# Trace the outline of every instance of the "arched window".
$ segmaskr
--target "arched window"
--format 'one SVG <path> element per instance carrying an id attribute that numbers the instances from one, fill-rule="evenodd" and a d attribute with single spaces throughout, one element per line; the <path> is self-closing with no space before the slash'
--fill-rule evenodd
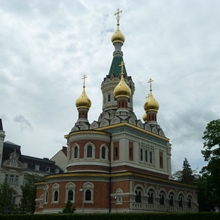
<path id="1" fill-rule="evenodd" d="M 91 159 L 92 155 L 92 146 L 88 145 L 90 146 L 87 146 L 87 157 L 90 157 Z"/>
<path id="2" fill-rule="evenodd" d="M 172 206 L 174 205 L 174 195 L 175 194 L 171 193 L 169 195 L 169 205 Z"/>
<path id="3" fill-rule="evenodd" d="M 76 145 L 74 148 L 74 158 L 78 158 L 78 147 Z"/>
<path id="4" fill-rule="evenodd" d="M 154 204 L 154 190 L 152 189 L 150 189 L 148 193 L 148 203 L 150 204 Z"/>
<path id="5" fill-rule="evenodd" d="M 55 183 L 52 188 L 52 202 L 56 202 L 55 203 L 59 201 L 59 185 Z"/>
<path id="6" fill-rule="evenodd" d="M 66 201 L 70 200 L 73 204 L 75 201 L 75 184 L 71 182 L 70 182 L 68 183 L 67 183 L 65 187 L 66 189 Z"/>
<path id="7" fill-rule="evenodd" d="M 91 201 L 91 191 L 90 190 L 86 190 L 85 193 L 85 201 Z"/>
<path id="8" fill-rule="evenodd" d="M 191 208 L 192 206 L 192 197 L 190 196 L 188 196 L 187 201 L 188 201 L 187 204 L 188 208 Z"/>
<path id="9" fill-rule="evenodd" d="M 135 198 L 135 202 L 140 203 L 142 202 L 143 191 L 141 187 L 139 185 L 135 190 L 135 195 L 136 193 Z"/>
<path id="10" fill-rule="evenodd" d="M 69 190 L 68 193 L 68 200 L 72 201 L 73 199 L 73 190 Z"/>
<path id="11" fill-rule="evenodd" d="M 58 191 L 56 191 L 58 190 L 54 191 L 54 200 L 52 201 L 56 201 L 54 202 L 58 201 Z"/>
<path id="12" fill-rule="evenodd" d="M 102 159 L 106 159 L 106 148 L 103 146 L 101 150 L 101 157 Z"/>
<path id="13" fill-rule="evenodd" d="M 165 205 L 165 194 L 162 190 L 162 192 L 160 192 L 159 197 L 160 197 L 159 201 L 160 205 Z"/>
<path id="14" fill-rule="evenodd" d="M 87 203 L 93 203 L 94 189 L 94 185 L 92 183 L 88 182 L 83 185 L 84 198 L 84 202 Z"/>
<path id="15" fill-rule="evenodd" d="M 183 207 L 183 195 L 181 193 L 178 198 L 179 202 L 178 201 L 179 207 Z"/>

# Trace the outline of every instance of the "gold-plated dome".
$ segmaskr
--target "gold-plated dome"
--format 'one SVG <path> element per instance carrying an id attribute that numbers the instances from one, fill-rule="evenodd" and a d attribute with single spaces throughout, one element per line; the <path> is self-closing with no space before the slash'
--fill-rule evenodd
<path id="1" fill-rule="evenodd" d="M 116 15 L 117 25 L 117 29 L 113 35 L 111 39 L 112 40 L 112 44 L 113 43 L 117 42 L 124 43 L 125 39 L 124 35 L 122 34 L 119 28 L 120 25 L 119 20 L 120 22 L 120 18 L 119 14 L 123 12 L 121 11 L 118 9 L 117 8 L 117 12 L 113 15 Z"/>
<path id="2" fill-rule="evenodd" d="M 91 106 L 91 102 L 87 95 L 85 91 L 85 80 L 86 76 L 84 74 L 83 81 L 84 79 L 83 89 L 82 93 L 76 101 L 75 104 L 77 108 L 77 109 L 81 109 L 84 108 L 89 109 Z"/>
<path id="3" fill-rule="evenodd" d="M 118 27 L 116 31 L 113 35 L 111 39 L 113 44 L 114 43 L 117 42 L 124 43 L 125 39 L 124 35 L 122 34 L 119 28 Z"/>
<path id="4" fill-rule="evenodd" d="M 117 86 L 115 87 L 114 91 L 114 95 L 116 99 L 119 98 L 129 98 L 131 94 L 131 90 L 124 80 L 123 74 L 121 74 L 121 79 Z"/>
<path id="5" fill-rule="evenodd" d="M 155 99 L 153 96 L 152 91 L 152 84 L 150 84 L 154 81 L 151 79 L 149 80 L 150 86 L 150 94 L 148 96 L 146 101 L 144 105 L 144 108 L 146 112 L 152 111 L 157 112 L 159 109 L 159 104 Z"/>
<path id="6" fill-rule="evenodd" d="M 130 88 L 124 80 L 123 73 L 124 67 L 124 63 L 123 60 L 119 66 L 121 66 L 121 77 L 120 81 L 116 87 L 115 87 L 114 91 L 114 95 L 116 99 L 119 98 L 129 98 L 131 94 L 131 90 Z"/>
<path id="7" fill-rule="evenodd" d="M 145 112 L 143 116 L 144 123 L 145 122 L 147 122 L 147 113 Z"/>

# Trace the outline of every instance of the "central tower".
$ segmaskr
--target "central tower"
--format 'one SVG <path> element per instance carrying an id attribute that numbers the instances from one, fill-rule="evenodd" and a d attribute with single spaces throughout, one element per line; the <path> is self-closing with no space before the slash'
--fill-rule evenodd
<path id="1" fill-rule="evenodd" d="M 121 33 L 120 28 L 120 13 L 122 13 L 123 12 L 118 9 L 116 13 L 115 12 L 117 22 L 117 26 L 116 30 L 111 39 L 115 49 L 113 53 L 113 58 L 108 75 L 107 74 L 101 85 L 101 88 L 103 96 L 103 103 L 102 107 L 103 111 L 114 110 L 118 109 L 117 108 L 117 101 L 113 93 L 114 89 L 119 82 L 121 73 L 121 69 L 120 66 L 121 62 L 125 62 L 123 60 L 123 53 L 121 49 L 125 41 L 125 36 Z M 124 69 L 123 74 L 124 79 L 126 83 L 130 88 L 131 90 L 131 94 L 128 101 L 128 109 L 133 112 L 133 96 L 135 88 L 134 84 L 131 77 L 129 76 L 128 75 L 126 70 L 125 65 L 123 65 Z"/>

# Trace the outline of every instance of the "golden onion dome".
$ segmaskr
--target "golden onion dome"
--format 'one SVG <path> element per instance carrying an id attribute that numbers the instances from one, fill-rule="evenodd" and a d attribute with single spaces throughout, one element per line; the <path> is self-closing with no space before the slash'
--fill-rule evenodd
<path id="1" fill-rule="evenodd" d="M 114 15 L 116 16 L 117 24 L 117 29 L 113 35 L 111 41 L 112 39 L 112 43 L 118 42 L 123 43 L 124 43 L 125 39 L 124 35 L 121 33 L 119 26 L 120 26 L 120 21 L 119 23 L 120 19 L 120 13 L 122 13 L 122 11 L 118 9 L 117 10 L 117 11 Z"/>
<path id="2" fill-rule="evenodd" d="M 145 112 L 143 116 L 144 123 L 145 122 L 147 122 L 147 113 Z"/>
<path id="3" fill-rule="evenodd" d="M 154 98 L 152 94 L 152 93 L 151 91 L 147 99 L 147 100 L 144 105 L 144 108 L 146 112 L 152 111 L 157 112 L 159 109 L 159 105 L 158 103 Z"/>
<path id="4" fill-rule="evenodd" d="M 124 35 L 122 34 L 119 28 L 117 28 L 117 29 L 113 35 L 111 39 L 112 40 L 112 44 L 113 43 L 117 42 L 124 43 L 125 39 Z"/>
<path id="5" fill-rule="evenodd" d="M 77 108 L 78 109 L 82 109 L 84 108 L 89 109 L 91 106 L 91 102 L 87 95 L 85 91 L 85 79 L 87 78 L 85 74 L 82 79 L 83 79 L 83 89 L 82 93 L 76 101 L 75 103 Z"/>
<path id="6" fill-rule="evenodd" d="M 124 80 L 123 74 L 121 74 L 121 79 L 117 86 L 115 87 L 114 91 L 114 95 L 116 99 L 119 98 L 129 98 L 131 94 L 131 90 L 130 88 Z"/>

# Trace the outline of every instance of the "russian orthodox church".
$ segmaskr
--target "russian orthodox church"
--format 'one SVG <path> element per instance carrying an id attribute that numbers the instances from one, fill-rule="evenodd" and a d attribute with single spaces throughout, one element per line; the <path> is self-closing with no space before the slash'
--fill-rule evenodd
<path id="1" fill-rule="evenodd" d="M 162 211 L 177 212 L 194 212 L 198 210 L 197 197 L 197 191 L 195 187 L 177 182 L 170 179 L 171 173 L 171 145 L 157 121 L 157 114 L 160 106 L 153 96 L 152 85 L 153 80 L 149 79 L 150 87 L 149 94 L 145 103 L 143 103 L 145 114 L 144 112 L 143 121 L 137 118 L 133 109 L 133 97 L 135 89 L 135 85 L 131 76 L 129 76 L 124 65 L 122 47 L 126 39 L 120 31 L 119 17 L 119 9 L 116 14 L 117 22 L 117 28 L 111 39 L 114 47 L 113 58 L 109 72 L 105 77 L 101 85 L 101 89 L 103 97 L 102 110 L 97 121 L 89 122 L 88 117 L 89 110 L 91 106 L 91 101 L 86 93 L 85 81 L 86 75 L 84 78 L 82 93 L 76 101 L 76 107 L 78 111 L 78 119 L 69 134 L 65 135 L 68 147 L 68 162 L 65 173 L 46 176 L 43 181 L 37 184 L 36 207 L 35 213 L 56 213 L 62 211 L 66 203 L 69 199 L 78 212 L 93 213 L 134 212 Z"/>

